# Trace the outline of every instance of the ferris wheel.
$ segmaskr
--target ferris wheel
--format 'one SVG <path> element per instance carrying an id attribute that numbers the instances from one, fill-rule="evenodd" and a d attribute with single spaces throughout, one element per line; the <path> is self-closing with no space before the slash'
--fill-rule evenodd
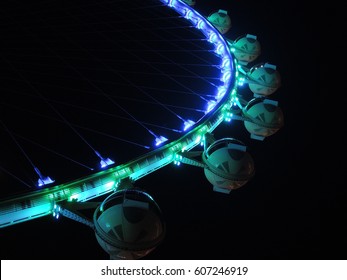
<path id="1" fill-rule="evenodd" d="M 270 98 L 281 86 L 281 77 L 276 66 L 268 62 L 253 64 L 261 54 L 261 46 L 255 34 L 245 34 L 233 40 L 226 38 L 231 26 L 231 19 L 228 11 L 220 9 L 205 17 L 195 9 L 196 1 L 165 0 L 154 0 L 143 3 L 134 0 L 129 9 L 129 3 L 124 3 L 124 10 L 134 13 L 133 17 L 122 19 L 124 32 L 130 32 L 127 25 L 134 21 L 138 14 L 142 14 L 144 18 L 137 18 L 136 26 L 142 31 L 146 21 L 165 20 L 170 22 L 169 26 L 147 27 L 146 37 L 150 33 L 154 36 L 140 41 L 150 44 L 164 38 L 174 47 L 176 57 L 161 45 L 157 57 L 155 52 L 150 52 L 151 62 L 131 49 L 136 42 L 131 33 L 126 39 L 122 34 L 111 34 L 120 42 L 124 42 L 124 50 L 133 60 L 127 60 L 127 65 L 141 61 L 143 75 L 150 70 L 166 78 L 161 88 L 153 89 L 151 94 L 146 90 L 152 86 L 134 71 L 140 66 L 116 72 L 122 82 L 126 83 L 146 96 L 146 101 L 142 100 L 150 111 L 154 105 L 161 108 L 156 115 L 168 127 L 139 120 L 149 114 L 144 107 L 125 109 L 124 104 L 105 94 L 106 100 L 124 114 L 122 118 L 137 125 L 147 133 L 146 142 L 142 143 L 122 138 L 117 140 L 134 145 L 143 150 L 139 155 L 131 155 L 119 165 L 113 157 L 105 156 L 85 139 L 76 126 L 72 125 L 59 111 L 50 98 L 39 96 L 43 102 L 57 114 L 66 125 L 90 147 L 99 161 L 99 169 L 89 168 L 89 174 L 59 183 L 51 176 L 47 176 L 28 158 L 37 177 L 35 184 L 36 190 L 5 197 L 0 202 L 0 227 L 16 226 L 16 224 L 49 215 L 57 219 L 63 216 L 84 224 L 95 232 L 96 240 L 112 259 L 140 259 L 153 251 L 165 238 L 166 226 L 160 207 L 155 200 L 155 194 L 150 194 L 139 187 L 137 181 L 170 164 L 195 166 L 202 169 L 213 190 L 227 195 L 246 184 L 255 174 L 255 163 L 245 144 L 235 137 L 215 138 L 214 133 L 222 123 L 242 122 L 251 139 L 262 141 L 276 133 L 284 125 L 283 113 L 277 101 Z M 181 90 L 193 97 L 189 102 L 199 102 L 199 108 L 191 118 L 183 112 L 182 106 L 170 104 L 155 91 L 163 91 L 164 86 L 168 86 L 174 75 Z M 11 132 L 11 128 L 1 123 L 16 144 L 21 136 Z M 94 217 L 85 217 L 79 212 L 83 209 L 94 209 Z M 175 32 L 156 39 L 156 34 L 172 28 Z M 101 55 L 92 57 L 106 68 L 109 64 L 101 59 Z M 203 89 L 199 91 L 200 86 L 195 84 L 195 79 L 204 81 Z M 194 52 L 184 53 L 184 47 L 194 47 Z M 124 54 L 120 54 L 113 62 L 122 61 Z M 185 72 L 185 79 L 179 80 L 182 68 Z M 140 45 L 142 52 L 146 51 L 146 45 Z M 123 99 L 132 99 L 127 95 L 123 95 Z M 176 89 L 175 101 L 179 96 Z M 159 61 L 159 56 L 166 57 Z M 140 80 L 132 81 L 129 77 Z M 174 128 L 167 132 L 169 126 Z M 81 78 L 86 77 L 83 71 Z M 166 115 L 174 115 L 169 119 Z M 73 6 L 69 11 L 74 12 Z"/>

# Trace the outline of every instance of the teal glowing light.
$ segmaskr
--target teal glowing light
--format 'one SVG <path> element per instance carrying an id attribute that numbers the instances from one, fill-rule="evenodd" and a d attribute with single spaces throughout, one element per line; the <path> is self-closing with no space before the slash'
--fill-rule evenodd
<path id="1" fill-rule="evenodd" d="M 223 86 L 219 86 L 221 87 L 218 87 L 217 91 L 216 100 L 219 101 L 224 97 L 227 91 L 227 87 Z"/>
<path id="2" fill-rule="evenodd" d="M 233 114 L 230 112 L 226 112 L 224 118 L 226 122 L 230 122 L 232 120 Z"/>

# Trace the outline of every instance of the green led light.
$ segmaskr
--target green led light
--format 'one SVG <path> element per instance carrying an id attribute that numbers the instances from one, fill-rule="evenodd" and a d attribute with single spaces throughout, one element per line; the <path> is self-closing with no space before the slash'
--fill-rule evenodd
<path id="1" fill-rule="evenodd" d="M 201 137 L 202 139 L 201 135 L 198 135 L 196 139 L 195 138 L 195 143 L 200 143 L 201 141 Z"/>

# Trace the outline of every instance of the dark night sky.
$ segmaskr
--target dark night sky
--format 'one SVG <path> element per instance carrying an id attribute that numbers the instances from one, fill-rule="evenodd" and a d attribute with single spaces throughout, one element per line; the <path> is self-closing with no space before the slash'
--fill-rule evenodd
<path id="1" fill-rule="evenodd" d="M 273 100 L 278 100 L 285 117 L 285 125 L 279 132 L 261 142 L 249 139 L 248 134 L 240 123 L 219 127 L 215 133 L 217 138 L 229 136 L 234 131 L 241 131 L 241 137 L 255 161 L 256 175 L 247 185 L 228 195 L 213 192 L 201 169 L 188 166 L 182 167 L 168 166 L 136 182 L 152 195 L 161 208 L 167 223 L 167 234 L 162 244 L 145 259 L 346 259 L 346 244 L 346 208 L 343 202 L 345 195 L 336 195 L 339 184 L 337 180 L 325 188 L 327 182 L 318 160 L 321 146 L 317 131 L 319 127 L 317 115 L 320 110 L 322 84 L 318 48 L 319 39 L 314 10 L 302 6 L 300 1 L 207 1 L 197 0 L 196 9 L 205 16 L 218 9 L 228 10 L 232 23 L 232 28 L 225 36 L 233 40 L 245 33 L 257 35 L 262 47 L 262 53 L 257 62 L 269 62 L 277 66 L 282 78 L 282 86 L 273 96 Z M 50 216 L 0 230 L 1 259 L 107 259 L 108 255 L 98 245 L 93 232 L 84 226 L 65 218 L 56 221 Z"/>

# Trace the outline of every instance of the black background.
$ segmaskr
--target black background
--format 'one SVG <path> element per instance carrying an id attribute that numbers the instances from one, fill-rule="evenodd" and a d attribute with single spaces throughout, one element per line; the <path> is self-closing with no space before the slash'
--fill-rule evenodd
<path id="1" fill-rule="evenodd" d="M 305 7 L 298 1 L 206 1 L 198 0 L 195 8 L 204 16 L 219 9 L 226 9 L 232 20 L 232 28 L 225 36 L 233 40 L 245 33 L 257 35 L 263 49 L 259 60 L 277 65 L 282 78 L 282 86 L 273 96 L 284 112 L 285 125 L 279 132 L 261 142 L 250 139 L 245 131 L 243 139 L 254 159 L 256 167 L 256 175 L 246 186 L 228 195 L 213 192 L 201 169 L 187 166 L 183 167 L 168 166 L 136 182 L 153 196 L 161 208 L 167 223 L 167 235 L 162 244 L 145 259 L 346 259 L 346 219 L 345 192 L 337 194 L 339 183 L 336 177 L 327 179 L 329 162 L 322 160 L 328 151 L 321 139 L 322 126 L 320 114 L 323 109 L 321 92 L 327 87 L 322 74 L 323 56 L 320 52 L 320 32 L 317 22 L 317 11 L 315 7 Z M 98 246 L 93 232 L 84 226 L 65 218 L 55 221 L 52 216 L 39 219 L 0 230 L 1 259 L 107 259 L 108 255 Z M 229 127 L 221 125 L 215 136 L 228 136 L 234 129 L 245 130 L 240 124 L 233 124 Z M 342 170 L 336 165 L 335 174 Z"/>

